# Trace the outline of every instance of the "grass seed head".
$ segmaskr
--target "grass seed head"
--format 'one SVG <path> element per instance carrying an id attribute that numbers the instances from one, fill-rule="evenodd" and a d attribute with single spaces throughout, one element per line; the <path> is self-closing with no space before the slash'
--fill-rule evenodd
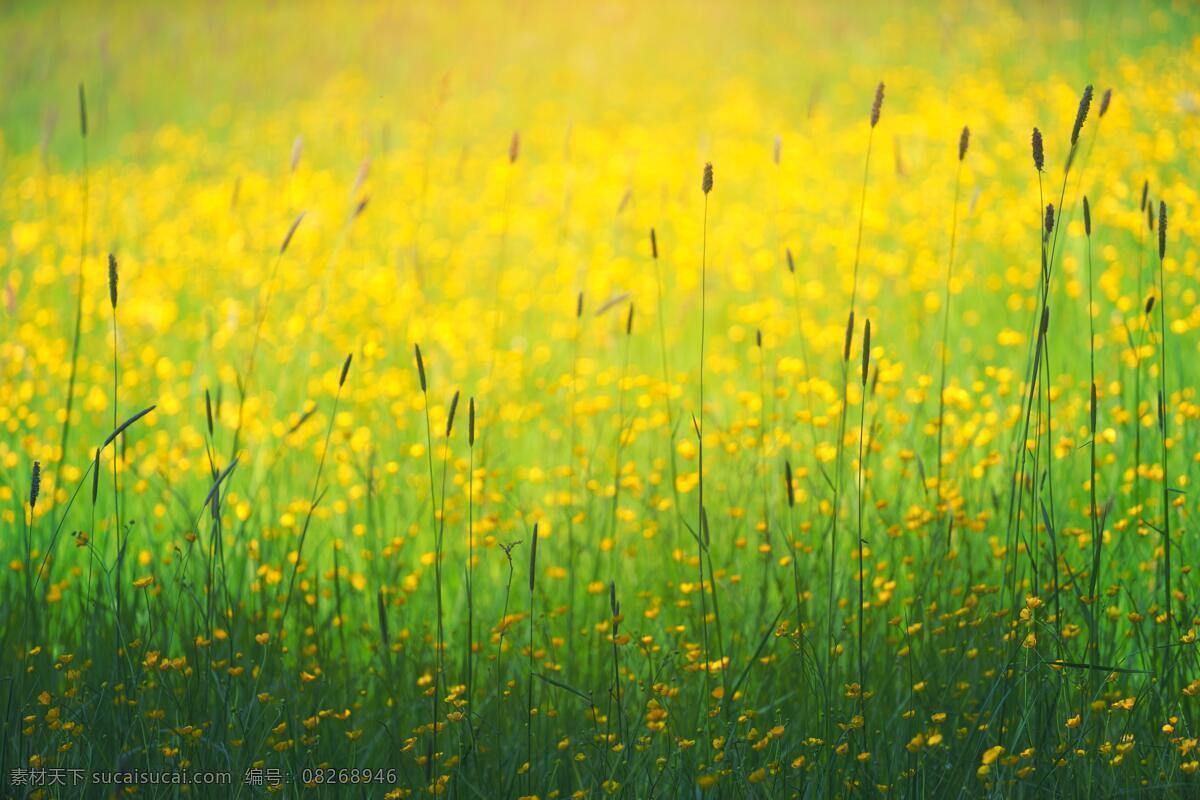
<path id="1" fill-rule="evenodd" d="M 880 117 L 884 96 L 885 85 L 881 80 L 876 88 L 870 114 L 870 125 L 872 129 L 878 124 Z"/>
<path id="2" fill-rule="evenodd" d="M 98 499 L 100 467 L 100 458 L 101 448 L 97 448 L 94 455 L 92 478 L 92 488 L 91 499 L 93 508 L 96 504 Z"/>
<path id="3" fill-rule="evenodd" d="M 108 254 L 108 276 L 110 303 L 112 308 L 115 310 L 117 306 L 118 294 L 118 267 L 116 257 L 111 253 Z"/>
<path id="4" fill-rule="evenodd" d="M 30 482 L 30 490 L 29 501 L 31 512 L 35 507 L 40 493 L 41 483 L 41 467 L 40 462 L 35 460 L 32 467 Z"/>
<path id="5" fill-rule="evenodd" d="M 1046 206 L 1044 223 L 1045 231 L 1047 235 L 1053 231 L 1055 222 L 1055 210 L 1053 204 L 1051 203 Z"/>
<path id="6" fill-rule="evenodd" d="M 536 573 L 536 566 L 538 542 L 539 538 L 538 523 L 535 523 L 533 527 L 529 566 L 529 589 L 530 593 L 534 592 Z"/>
<path id="7" fill-rule="evenodd" d="M 422 355 L 420 349 L 419 344 L 414 344 L 415 359 L 417 368 L 420 388 L 423 393 L 427 391 L 426 375 Z"/>
<path id="8" fill-rule="evenodd" d="M 1086 120 L 1093 98 L 1093 86 L 1089 83 L 1085 88 L 1081 97 L 1073 127 L 1071 137 L 1071 147 L 1076 145 L 1084 123 Z"/>
<path id="9" fill-rule="evenodd" d="M 852 309 L 849 313 L 844 338 L 843 361 L 848 362 L 850 354 L 850 350 L 852 341 L 855 315 Z"/>
<path id="10" fill-rule="evenodd" d="M 704 167 L 702 182 L 702 189 L 705 195 L 706 194 L 710 193 L 713 188 L 713 167 L 711 162 L 707 162 Z"/>
<path id="11" fill-rule="evenodd" d="M 1160 260 L 1165 259 L 1167 235 L 1167 207 L 1164 201 L 1160 201 L 1159 207 L 1158 224 L 1158 242 L 1159 256 Z"/>
<path id="12" fill-rule="evenodd" d="M 79 112 L 81 136 L 86 139 L 88 135 L 88 120 L 86 98 L 84 85 L 81 81 L 78 85 L 78 98 Z"/>
<path id="13" fill-rule="evenodd" d="M 475 401 L 473 396 L 469 398 L 468 438 L 469 446 L 473 447 L 475 440 L 475 432 L 476 428 L 475 423 Z"/>
<path id="14" fill-rule="evenodd" d="M 349 353 L 345 360 L 340 374 L 338 386 L 340 390 L 344 385 L 351 365 L 353 353 Z"/>
<path id="15" fill-rule="evenodd" d="M 794 508 L 795 502 L 795 497 L 793 481 L 793 474 L 790 460 L 785 460 L 785 483 L 787 495 L 787 499 L 789 508 Z"/>
<path id="16" fill-rule="evenodd" d="M 1034 127 L 1032 133 L 1031 142 L 1033 162 L 1037 171 L 1041 173 L 1044 169 L 1044 150 L 1042 134 L 1038 128 Z"/>
<path id="17" fill-rule="evenodd" d="M 960 162 L 964 160 L 966 154 L 969 146 L 970 134 L 969 126 L 964 126 L 961 132 L 960 137 L 958 151 L 958 158 Z"/>
<path id="18" fill-rule="evenodd" d="M 511 164 L 516 162 L 519 156 L 520 148 L 520 135 L 519 130 L 514 131 L 510 140 L 508 155 L 509 163 Z"/>
<path id="19" fill-rule="evenodd" d="M 658 260 L 658 251 L 655 228 L 650 228 L 650 241 L 652 257 L 654 260 Z"/>
<path id="20" fill-rule="evenodd" d="M 452 432 L 455 416 L 460 394 L 458 390 L 456 390 L 452 398 L 447 417 L 447 420 L 445 432 L 445 436 L 448 440 Z"/>
<path id="21" fill-rule="evenodd" d="M 1097 388 L 1094 380 L 1091 384 L 1090 401 L 1090 429 L 1094 438 L 1097 422 Z"/>
<path id="22" fill-rule="evenodd" d="M 863 387 L 866 387 L 870 361 L 871 327 L 871 323 L 868 318 L 865 324 L 862 355 L 861 382 Z"/>
<path id="23" fill-rule="evenodd" d="M 1085 194 L 1083 198 L 1083 211 L 1085 231 L 1085 235 L 1089 237 L 1091 236 L 1092 228 L 1090 206 L 1088 199 Z"/>
<path id="24" fill-rule="evenodd" d="M 1103 118 L 1108 111 L 1111 101 L 1113 92 L 1112 88 L 1107 88 L 1102 95 L 1098 110 L 1098 118 Z"/>
<path id="25" fill-rule="evenodd" d="M 294 141 L 290 159 L 290 171 L 294 173 L 299 165 L 303 152 L 304 140 L 302 135 L 298 135 Z"/>
<path id="26" fill-rule="evenodd" d="M 305 216 L 305 212 L 301 212 L 292 223 L 287 232 L 281 244 L 278 255 L 282 256 L 286 251 L 295 233 Z"/>

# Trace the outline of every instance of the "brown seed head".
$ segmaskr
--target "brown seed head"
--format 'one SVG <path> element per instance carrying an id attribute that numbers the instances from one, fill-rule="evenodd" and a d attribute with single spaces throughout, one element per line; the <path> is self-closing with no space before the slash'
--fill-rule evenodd
<path id="1" fill-rule="evenodd" d="M 473 447 L 475 440 L 475 402 L 473 396 L 469 400 L 468 436 L 468 445 Z"/>
<path id="2" fill-rule="evenodd" d="M 877 86 L 874 97 L 870 114 L 870 125 L 873 129 L 877 125 L 880 117 L 882 105 L 884 97 L 885 84 L 881 81 Z"/>
<path id="3" fill-rule="evenodd" d="M 287 232 L 280 246 L 279 254 L 283 255 L 286 251 L 295 233 L 304 217 L 306 212 L 301 212 L 292 223 Z"/>
<path id="4" fill-rule="evenodd" d="M 843 362 L 848 362 L 853 335 L 854 319 L 854 311 L 850 310 L 845 331 L 843 357 Z"/>
<path id="5" fill-rule="evenodd" d="M 529 566 L 529 590 L 531 594 L 534 590 L 536 573 L 537 550 L 539 537 L 538 532 L 538 524 L 535 523 L 533 529 L 531 550 Z"/>
<path id="6" fill-rule="evenodd" d="M 1158 226 L 1159 256 L 1160 260 L 1165 259 L 1167 236 L 1167 207 L 1164 201 L 1160 201 L 1159 209 Z"/>
<path id="7" fill-rule="evenodd" d="M 870 361 L 871 329 L 871 324 L 869 318 L 865 324 L 863 346 L 862 356 L 861 379 L 862 386 L 865 388 L 867 381 Z"/>
<path id="8" fill-rule="evenodd" d="M 29 502 L 31 511 L 35 508 L 40 492 L 41 480 L 41 466 L 39 461 L 34 461 L 31 473 Z"/>
<path id="9" fill-rule="evenodd" d="M 1087 117 L 1093 98 L 1093 87 L 1090 83 L 1085 88 L 1081 97 L 1072 131 L 1071 140 L 1072 148 L 1076 145 L 1083 125 Z"/>
<path id="10" fill-rule="evenodd" d="M 111 252 L 108 256 L 108 273 L 109 291 L 111 307 L 115 310 L 117 306 L 118 294 L 118 266 L 114 255 Z"/>
<path id="11" fill-rule="evenodd" d="M 789 461 L 785 460 L 785 481 L 789 508 L 793 508 L 795 500 L 792 469 Z"/>
<path id="12" fill-rule="evenodd" d="M 100 464 L 99 460 L 101 451 L 101 448 L 97 448 L 94 455 L 92 478 L 92 503 L 93 507 L 97 504 L 99 486 Z"/>
<path id="13" fill-rule="evenodd" d="M 422 355 L 418 344 L 414 344 L 415 358 L 418 371 L 419 383 L 422 393 L 427 391 L 426 375 Z"/>
<path id="14" fill-rule="evenodd" d="M 452 398 L 448 413 L 445 433 L 445 437 L 448 439 L 452 433 L 453 425 L 455 419 L 456 411 L 460 395 L 458 390 L 456 390 Z"/>

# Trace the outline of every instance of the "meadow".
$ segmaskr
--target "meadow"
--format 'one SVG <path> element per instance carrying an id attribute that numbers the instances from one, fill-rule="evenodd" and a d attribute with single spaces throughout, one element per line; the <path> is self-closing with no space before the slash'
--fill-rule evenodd
<path id="1" fill-rule="evenodd" d="M 1188 3 L 973 4 L 493 3 L 9 4 L 0 13 L 0 607 L 0 795 L 16 797 L 450 797 L 461 798 L 1200 796 L 1200 660 L 1191 527 L 1200 437 L 1196 157 L 1200 152 L 1200 24 Z"/>

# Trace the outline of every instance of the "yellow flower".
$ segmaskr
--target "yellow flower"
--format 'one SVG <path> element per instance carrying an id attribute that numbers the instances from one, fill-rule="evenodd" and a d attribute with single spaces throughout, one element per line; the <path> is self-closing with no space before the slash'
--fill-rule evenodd
<path id="1" fill-rule="evenodd" d="M 986 749 L 982 755 L 982 764 L 987 765 L 991 765 L 1005 752 L 1005 748 L 999 744 Z"/>

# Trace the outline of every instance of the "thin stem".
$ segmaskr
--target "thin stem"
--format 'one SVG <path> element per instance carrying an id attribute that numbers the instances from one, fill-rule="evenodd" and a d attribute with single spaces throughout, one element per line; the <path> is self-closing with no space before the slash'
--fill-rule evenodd
<path id="1" fill-rule="evenodd" d="M 1088 321 L 1089 327 L 1089 360 L 1090 382 L 1089 394 L 1090 466 L 1089 492 L 1091 530 L 1093 545 L 1093 557 L 1091 583 L 1089 594 L 1094 607 L 1100 578 L 1102 533 L 1098 516 L 1097 489 L 1096 429 L 1098 412 L 1095 367 L 1094 284 L 1092 258 L 1091 237 L 1089 232 L 1087 236 Z M 1096 631 L 1095 614 L 1093 613 L 1091 652 L 1093 665 L 1099 665 L 1099 642 Z"/>
<path id="2" fill-rule="evenodd" d="M 699 404 L 696 430 L 698 441 L 698 496 L 696 533 L 703 636 L 705 688 L 707 697 L 709 691 L 709 671 L 710 653 L 707 620 L 707 600 L 704 585 L 704 440 L 703 432 L 704 424 L 704 384 L 707 274 L 706 263 L 707 235 L 708 195 L 705 192 L 702 233 L 701 292 L 701 307 L 699 377 Z"/>
<path id="3" fill-rule="evenodd" d="M 865 490 L 864 447 L 865 412 L 867 401 L 867 386 L 864 380 L 860 412 L 858 459 L 857 472 L 857 518 L 858 584 L 858 612 L 857 616 L 859 692 L 859 712 L 862 717 L 863 743 L 863 752 L 869 753 L 869 736 L 866 719 L 866 668 L 864 644 L 865 584 L 863 521 L 863 509 Z"/>
<path id="4" fill-rule="evenodd" d="M 55 479 L 51 489 L 52 494 L 56 493 L 61 481 L 63 467 L 66 461 L 71 425 L 74 391 L 77 378 L 78 358 L 81 340 L 85 272 L 84 265 L 86 253 L 89 205 L 89 165 L 86 129 L 82 137 L 82 151 L 83 167 L 81 179 L 82 205 L 78 259 L 78 271 L 76 292 L 77 301 L 72 348 L 71 362 L 65 406 L 65 415 L 60 435 L 59 460 L 55 470 Z"/>
<path id="5" fill-rule="evenodd" d="M 1173 603 L 1172 588 L 1170 496 L 1170 485 L 1168 452 L 1169 426 L 1169 398 L 1167 392 L 1167 366 L 1166 343 L 1167 329 L 1165 317 L 1165 301 L 1166 303 L 1164 268 L 1165 257 L 1160 255 L 1158 272 L 1160 332 L 1161 341 L 1159 351 L 1160 357 L 1158 410 L 1161 439 L 1163 528 L 1162 532 L 1164 555 L 1165 588 L 1164 595 L 1168 629 L 1172 624 L 1172 609 Z M 1163 224 L 1161 217 L 1159 223 Z"/>
<path id="6" fill-rule="evenodd" d="M 438 507 L 433 468 L 432 437 L 429 409 L 429 399 L 427 390 L 422 386 L 425 425 L 427 437 L 427 458 L 430 494 L 432 529 L 435 539 L 435 601 L 437 618 L 435 635 L 438 639 L 434 655 L 432 707 L 432 748 L 429 754 L 429 762 L 426 768 L 427 773 L 432 773 L 433 763 L 437 756 L 438 724 L 440 691 L 439 682 L 441 675 L 441 642 L 440 637 L 442 613 L 442 599 L 439 564 L 440 550 L 438 543 Z"/>
<path id="7" fill-rule="evenodd" d="M 860 205 L 854 261 L 852 290 L 850 298 L 850 310 L 855 312 L 858 284 L 858 278 L 865 210 L 865 201 L 867 193 L 869 171 L 873 142 L 874 126 L 870 130 L 865 161 L 860 201 Z"/>
<path id="8" fill-rule="evenodd" d="M 937 453 L 937 505 L 939 516 L 945 514 L 943 479 L 944 470 L 943 459 L 943 448 L 945 421 L 945 393 L 948 357 L 948 337 L 950 317 L 951 293 L 956 242 L 957 224 L 962 168 L 962 161 L 960 158 L 956 172 L 949 254 L 946 277 L 941 354 L 941 367 L 938 396 Z"/>
<path id="9" fill-rule="evenodd" d="M 468 493 L 468 540 L 467 579 L 466 585 L 467 595 L 466 691 L 466 704 L 468 724 L 469 729 L 473 730 L 471 708 L 473 696 L 474 678 L 473 640 L 474 634 L 474 538 L 473 515 L 474 449 L 473 440 L 469 446 L 469 465 L 467 485 Z"/>

